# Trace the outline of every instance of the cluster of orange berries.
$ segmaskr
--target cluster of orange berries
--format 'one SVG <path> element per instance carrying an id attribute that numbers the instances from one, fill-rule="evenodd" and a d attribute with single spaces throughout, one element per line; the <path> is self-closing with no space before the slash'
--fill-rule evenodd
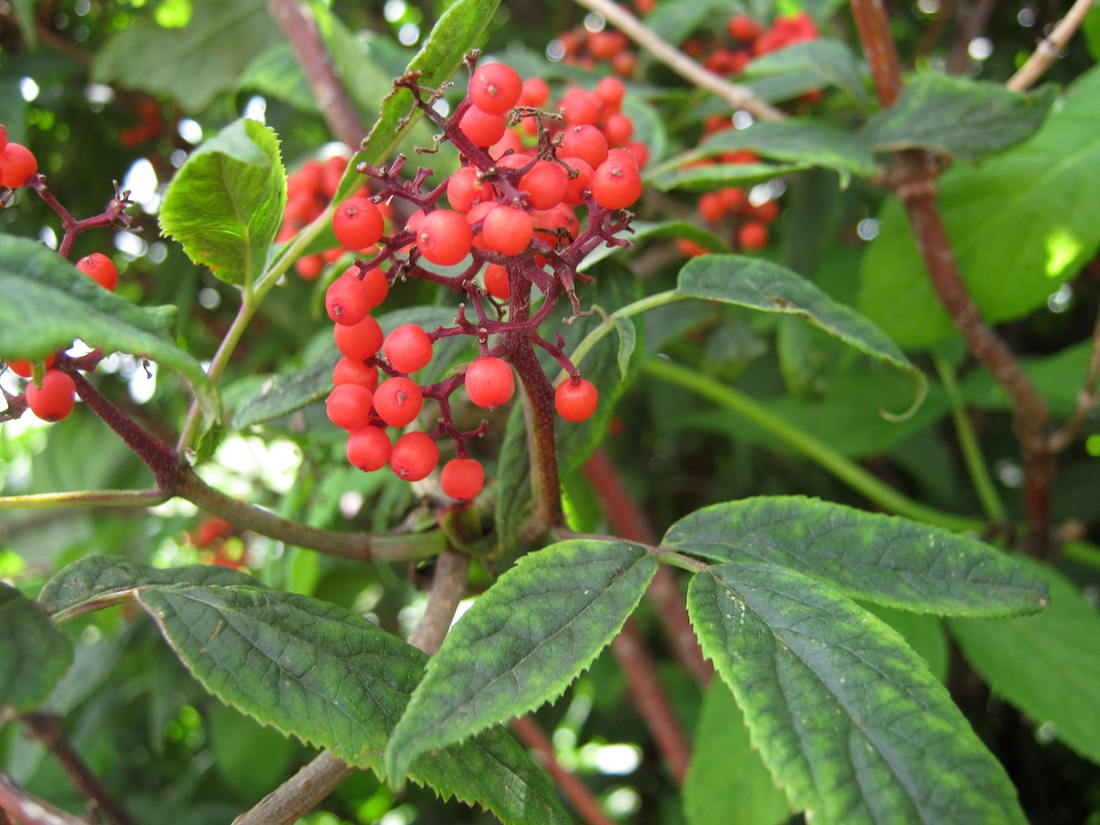
<path id="1" fill-rule="evenodd" d="M 283 221 L 276 239 L 277 244 L 287 242 L 322 213 L 334 197 L 347 166 L 347 158 L 335 154 L 323 160 L 312 158 L 304 162 L 298 170 L 287 177 L 287 202 L 284 210 Z M 321 275 L 326 264 L 334 262 L 347 251 L 341 247 L 337 246 L 322 252 L 301 257 L 295 263 L 296 272 L 305 280 L 315 280 Z M 363 187 L 354 195 L 364 197 L 370 194 L 367 188 Z M 390 217 L 388 204 L 383 204 L 381 208 L 386 216 Z"/>
<path id="2" fill-rule="evenodd" d="M 691 37 L 681 46 L 685 52 L 701 62 L 714 73 L 725 75 L 736 75 L 741 73 L 752 59 L 804 41 L 818 39 L 820 31 L 808 13 L 804 11 L 793 14 L 777 16 L 769 28 L 744 13 L 731 16 L 727 25 L 727 32 L 731 40 L 726 42 L 709 42 L 701 37 Z"/>
<path id="3" fill-rule="evenodd" d="M 615 74 L 627 78 L 633 74 L 637 65 L 637 54 L 630 49 L 630 42 L 626 35 L 619 31 L 605 28 L 597 31 L 591 31 L 582 26 L 563 33 L 556 39 L 563 63 L 593 70 L 602 61 L 607 61 Z"/>
<path id="4" fill-rule="evenodd" d="M 542 340 L 535 330 L 564 292 L 572 296 L 577 261 L 626 225 L 628 212 L 613 221 L 609 215 L 632 205 L 641 195 L 640 163 L 645 161 L 644 145 L 630 146 L 634 125 L 619 111 L 625 90 L 620 82 L 602 82 L 594 92 L 571 88 L 562 98 L 563 125 L 540 112 L 549 100 L 549 87 L 539 79 L 522 80 L 512 67 L 492 62 L 472 72 L 466 97 L 447 121 L 422 100 L 420 104 L 459 151 L 463 164 L 429 193 L 419 191 L 428 174 L 418 173 L 415 185 L 397 178 L 405 160 L 401 157 L 388 169 L 359 168 L 382 184 L 378 195 L 350 197 L 338 207 L 332 225 L 340 245 L 353 251 L 382 246 L 372 260 L 355 262 L 328 287 L 325 303 L 341 358 L 333 371 L 334 389 L 325 402 L 329 419 L 349 433 L 345 450 L 350 463 L 367 472 L 388 466 L 400 478 L 414 482 L 428 476 L 441 460 L 437 439 L 449 435 L 457 453 L 441 470 L 443 494 L 461 501 L 473 499 L 483 487 L 486 472 L 480 462 L 467 456 L 465 442 L 483 432 L 486 424 L 471 432 L 458 432 L 450 417 L 450 396 L 461 386 L 470 404 L 491 410 L 510 401 L 516 383 L 505 346 L 490 347 L 489 336 L 507 333 L 526 337 L 554 355 L 570 374 L 555 389 L 555 410 L 565 419 L 579 423 L 591 416 L 598 403 L 598 390 L 578 373 L 557 345 Z M 416 324 L 402 324 L 386 335 L 370 313 L 386 298 L 390 285 L 401 276 L 421 277 L 466 295 L 478 315 L 476 323 L 465 318 L 465 305 L 460 305 L 455 327 L 428 331 Z M 454 335 L 476 336 L 481 353 L 462 370 L 432 385 L 420 386 L 410 376 L 430 364 L 436 340 Z M 547 295 L 541 310 L 532 317 L 508 318 L 508 302 L 517 288 L 529 292 L 533 285 Z M 385 235 L 386 217 L 378 204 L 396 196 L 418 206 L 401 232 Z M 403 429 L 419 418 L 426 397 L 440 403 L 439 425 L 432 432 L 408 431 L 392 442 L 386 428 Z M 466 266 L 459 276 L 442 275 L 425 268 L 424 263 L 440 267 Z M 589 227 L 583 232 L 574 207 L 588 208 Z M 379 265 L 391 261 L 388 274 Z"/>
<path id="5" fill-rule="evenodd" d="M 698 214 L 713 227 L 719 224 L 728 223 L 734 227 L 734 245 L 738 250 L 755 251 L 767 246 L 769 239 L 768 225 L 778 218 L 780 211 L 778 201 L 771 199 L 755 204 L 750 202 L 750 194 L 740 187 L 732 186 L 702 194 L 697 205 Z M 717 157 L 698 161 L 693 165 L 712 165 L 719 162 L 729 164 L 755 164 L 761 159 L 752 151 L 743 149 L 724 152 Z M 687 239 L 680 239 L 678 243 L 681 252 L 689 256 L 707 254 L 709 250 Z"/>

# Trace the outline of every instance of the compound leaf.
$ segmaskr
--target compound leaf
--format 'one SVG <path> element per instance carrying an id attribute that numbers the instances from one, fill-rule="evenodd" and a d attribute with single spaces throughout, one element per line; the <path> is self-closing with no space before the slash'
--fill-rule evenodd
<path id="1" fill-rule="evenodd" d="M 973 825 L 1024 825 L 1025 820 L 1007 775 L 975 734 L 946 691 L 897 632 L 837 592 L 795 571 L 769 564 L 747 562 L 717 566 L 692 578 L 687 605 L 701 644 L 745 712 L 753 743 L 795 808 L 807 811 L 806 820 L 831 825 Z"/>
<path id="2" fill-rule="evenodd" d="M 123 601 L 129 601 L 138 588 L 150 586 L 170 586 L 178 584 L 199 585 L 230 585 L 237 584 L 258 585 L 258 581 L 248 574 L 218 565 L 196 564 L 173 568 L 157 568 L 142 562 L 119 556 L 98 555 L 85 557 L 61 569 L 45 584 L 37 601 L 51 616 L 65 612 L 69 618 Z"/>
<path id="3" fill-rule="evenodd" d="M 913 365 L 895 343 L 870 321 L 848 306 L 833 299 L 808 280 L 783 266 L 758 258 L 736 255 L 708 255 L 691 260 L 680 270 L 676 292 L 686 296 L 735 304 L 766 312 L 797 314 L 859 351 L 901 371 L 914 383 L 918 396 L 913 406 L 914 411 L 921 403 L 927 388 L 927 381 L 923 373 Z"/>
<path id="4" fill-rule="evenodd" d="M 948 626 L 965 657 L 993 690 L 1024 712 L 1039 725 L 1051 725 L 1056 736 L 1084 757 L 1100 764 L 1100 717 L 1095 711 L 1100 705 L 1100 618 L 1095 607 L 1069 579 L 1051 568 L 1030 562 L 1051 583 L 1050 606 L 1040 614 L 1015 620 L 951 620 Z"/>
<path id="5" fill-rule="evenodd" d="M 4 628 L 0 636 L 0 708 L 11 707 L 17 714 L 30 711 L 44 702 L 73 662 L 73 647 L 71 642 L 43 612 L 41 607 L 13 587 L 0 581 L 0 627 Z"/>
<path id="6" fill-rule="evenodd" d="M 150 613 L 181 660 L 209 692 L 257 720 L 314 745 L 326 747 L 344 761 L 382 773 L 382 752 L 416 685 L 422 678 L 426 656 L 359 616 L 337 606 L 295 594 L 244 586 L 142 588 L 137 600 Z M 408 774 L 415 782 L 427 784 L 446 798 L 452 795 L 469 803 L 478 802 L 509 825 L 563 825 L 569 822 L 548 780 L 506 730 L 495 728 L 466 742 L 413 761 Z"/>
<path id="7" fill-rule="evenodd" d="M 524 556 L 463 614 L 428 665 L 425 678 L 413 694 L 406 713 L 397 726 L 385 758 L 391 780 L 401 777 L 415 758 L 429 750 L 463 740 L 479 730 L 521 714 L 559 696 L 615 636 L 638 603 L 656 570 L 657 562 L 641 548 L 624 542 L 569 540 Z"/>
<path id="8" fill-rule="evenodd" d="M 1036 612 L 1046 605 L 1046 585 L 1019 561 L 977 541 L 947 530 L 898 517 L 868 513 L 841 505 L 800 497 L 769 496 L 713 505 L 695 512 L 673 524 L 661 544 L 717 562 L 777 564 L 831 583 L 847 595 L 903 610 L 944 615 L 987 617 Z"/>
<path id="9" fill-rule="evenodd" d="M 177 310 L 173 307 L 140 308 L 124 298 L 102 288 L 53 251 L 29 239 L 0 234 L 0 352 L 0 359 L 17 358 L 43 359 L 58 348 L 71 346 L 74 339 L 80 339 L 107 352 L 121 351 L 140 357 L 146 357 L 180 374 L 189 384 L 207 417 L 213 420 L 220 415 L 220 401 L 216 389 L 198 362 L 178 347 L 165 333 L 175 324 Z"/>
<path id="10" fill-rule="evenodd" d="M 281 222 L 287 196 L 285 171 L 280 157 L 278 141 L 272 129 L 257 121 L 242 118 L 230 124 L 191 153 L 172 181 L 165 195 L 159 218 L 161 233 L 178 241 L 195 264 L 208 267 L 219 280 L 238 285 L 253 283 L 263 270 L 269 249 Z"/>

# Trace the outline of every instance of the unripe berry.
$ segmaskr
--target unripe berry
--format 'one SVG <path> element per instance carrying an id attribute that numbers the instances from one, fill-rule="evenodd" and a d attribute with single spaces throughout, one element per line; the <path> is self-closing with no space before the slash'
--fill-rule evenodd
<path id="1" fill-rule="evenodd" d="M 419 386 L 409 378 L 395 377 L 382 382 L 374 394 L 374 407 L 379 416 L 390 426 L 403 427 L 409 424 L 419 415 L 423 405 L 423 395 Z"/>
<path id="2" fill-rule="evenodd" d="M 76 267 L 109 291 L 115 291 L 118 279 L 117 269 L 111 259 L 101 253 L 93 253 L 82 258 L 77 262 Z"/>
<path id="3" fill-rule="evenodd" d="M 514 376 L 508 363 L 502 359 L 493 357 L 480 357 L 471 362 L 466 371 L 465 378 L 465 388 L 470 399 L 475 405 L 491 409 L 506 403 L 514 393 Z"/>
<path id="4" fill-rule="evenodd" d="M 391 451 L 389 463 L 395 474 L 406 481 L 418 481 L 428 476 L 438 463 L 439 457 L 439 449 L 435 442 L 424 432 L 410 432 L 401 436 L 394 444 Z"/>
<path id="5" fill-rule="evenodd" d="M 567 420 L 577 423 L 588 419 L 594 412 L 598 404 L 598 391 L 592 383 L 584 379 L 575 379 L 567 378 L 558 385 L 555 395 L 555 406 L 558 413 Z"/>
<path id="6" fill-rule="evenodd" d="M 353 197 L 343 202 L 337 209 L 333 219 L 333 230 L 337 240 L 344 247 L 355 250 L 363 249 L 374 245 L 380 240 L 384 232 L 384 218 L 376 205 L 367 198 Z"/>
<path id="7" fill-rule="evenodd" d="M 406 373 L 412 373 L 427 365 L 431 360 L 433 352 L 433 344 L 424 329 L 417 324 L 409 323 L 398 326 L 387 336 L 382 349 L 395 370 Z"/>
<path id="8" fill-rule="evenodd" d="M 346 454 L 350 463 L 364 472 L 374 471 L 383 468 L 389 461 L 392 449 L 390 437 L 382 427 L 369 426 L 350 434 L 346 447 Z"/>
<path id="9" fill-rule="evenodd" d="M 485 479 L 485 471 L 480 462 L 474 459 L 466 458 L 454 458 L 444 465 L 441 475 L 441 486 L 444 493 L 453 498 L 461 500 L 469 500 L 474 498 L 483 487 Z"/>
<path id="10" fill-rule="evenodd" d="M 69 375 L 58 370 L 49 369 L 44 374 L 41 387 L 36 387 L 33 382 L 26 387 L 25 395 L 28 408 L 40 419 L 50 422 L 55 422 L 65 418 L 71 413 L 75 403 L 75 383 Z"/>

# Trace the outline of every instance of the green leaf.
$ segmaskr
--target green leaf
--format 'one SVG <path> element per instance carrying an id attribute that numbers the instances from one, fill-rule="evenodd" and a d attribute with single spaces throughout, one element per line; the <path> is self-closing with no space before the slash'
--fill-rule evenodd
<path id="1" fill-rule="evenodd" d="M 706 166 L 690 166 L 678 169 L 665 166 L 655 173 L 647 173 L 643 175 L 645 182 L 662 191 L 677 189 L 700 192 L 728 186 L 757 184 L 779 177 L 810 168 L 812 164 L 806 163 L 774 164 L 752 163 L 754 164 L 718 164 Z"/>
<path id="2" fill-rule="evenodd" d="M 1032 567 L 1050 582 L 1050 606 L 1039 615 L 1018 620 L 951 620 L 948 627 L 968 661 L 996 693 L 1006 699 L 1026 714 L 1039 726 L 1051 725 L 1056 736 L 1084 757 L 1100 764 L 1100 717 L 1095 710 L 1100 706 L 1100 618 L 1095 607 L 1068 578 L 1052 568 L 1029 561 Z"/>
<path id="3" fill-rule="evenodd" d="M 220 417 L 220 402 L 216 389 L 199 364 L 164 334 L 175 325 L 177 310 L 173 307 L 139 308 L 129 301 L 101 287 L 51 250 L 29 239 L 0 234 L 0 358 L 44 358 L 59 347 L 68 347 L 78 338 L 107 352 L 121 351 L 153 360 L 162 366 L 178 372 L 188 383 L 209 419 Z"/>
<path id="4" fill-rule="evenodd" d="M 530 457 L 524 405 L 518 402 L 513 407 L 505 427 L 497 464 L 496 503 L 494 510 L 495 529 L 502 548 L 507 554 L 516 549 L 520 529 L 533 512 L 533 498 Z"/>
<path id="5" fill-rule="evenodd" d="M 619 337 L 619 346 L 616 359 L 620 374 L 621 380 L 625 382 L 629 376 L 632 357 L 634 353 L 637 341 L 637 335 L 635 325 L 628 316 L 614 319 L 614 324 Z"/>
<path id="6" fill-rule="evenodd" d="M 339 607 L 296 594 L 239 586 L 154 588 L 139 590 L 138 600 L 150 613 L 179 657 L 209 692 L 250 716 L 302 741 L 327 748 L 350 764 L 371 768 L 382 777 L 382 752 L 422 673 L 427 656 L 386 633 L 368 620 Z M 446 798 L 452 795 L 469 803 L 478 802 L 509 825 L 565 825 L 568 821 L 550 783 L 506 730 L 495 728 L 465 743 L 416 759 L 408 774 L 415 782 L 427 784 Z"/>
<path id="7" fill-rule="evenodd" d="M 1100 66 L 1084 73 L 1063 98 L 1055 104 L 1040 130 L 1024 143 L 974 168 L 956 166 L 940 177 L 938 199 L 953 252 L 967 288 L 986 321 L 994 323 L 1018 318 L 1045 304 L 1062 283 L 1077 276 L 1082 266 L 1096 255 L 1100 240 L 1100 179 L 1092 171 L 1100 167 Z M 926 347 L 958 334 L 932 288 L 900 204 L 892 199 L 881 212 L 879 233 L 864 254 L 858 308 L 903 347 Z"/>
<path id="8" fill-rule="evenodd" d="M 898 517 L 868 513 L 844 506 L 801 497 L 767 496 L 713 505 L 695 512 L 672 525 L 661 544 L 717 562 L 766 562 L 787 567 L 807 576 L 828 581 L 850 597 L 864 599 L 899 609 L 944 615 L 993 617 L 1036 612 L 1046 605 L 1046 584 L 1017 560 L 963 535 Z"/>
<path id="9" fill-rule="evenodd" d="M 726 684 L 716 678 L 707 688 L 701 712 L 695 730 L 691 760 L 683 789 L 684 814 L 688 825 L 779 825 L 790 819 L 790 808 L 784 793 L 778 789 L 751 743 L 743 714 Z"/>
<path id="10" fill-rule="evenodd" d="M 497 10 L 500 0 L 455 0 L 438 19 L 420 51 L 409 64 L 408 71 L 420 71 L 420 86 L 434 89 L 449 79 L 462 63 L 463 56 L 477 45 Z M 393 89 L 382 102 L 380 116 L 367 137 L 366 148 L 354 156 L 337 192 L 337 199 L 341 199 L 361 184 L 361 176 L 354 172 L 355 166 L 362 161 L 375 166 L 386 160 L 403 137 L 423 115 L 418 108 L 414 109 L 413 94 L 407 89 Z"/>
<path id="11" fill-rule="evenodd" d="M 775 565 L 747 562 L 720 566 L 692 577 L 687 605 L 700 642 L 744 710 L 754 744 L 795 808 L 807 811 L 805 819 L 824 825 L 924 825 L 1025 824 L 1008 775 L 981 743 L 944 688 L 894 630 L 831 589 L 796 572 Z"/>
<path id="12" fill-rule="evenodd" d="M 920 72 L 907 78 L 900 97 L 894 104 L 873 116 L 866 124 L 863 137 L 879 151 L 898 151 L 908 149 L 923 149 L 966 160 L 977 160 L 999 152 L 1025 139 L 1038 129 L 1057 95 L 1056 90 L 1048 86 L 1030 94 L 1009 91 L 1003 84 L 954 75 Z"/>
<path id="13" fill-rule="evenodd" d="M 0 581 L 0 627 L 4 628 L 0 636 L 0 708 L 9 707 L 17 713 L 23 713 L 34 709 L 46 700 L 73 662 L 73 647 L 71 642 L 43 612 L 38 605 L 12 586 Z"/>
<path id="14" fill-rule="evenodd" d="M 558 697 L 576 676 L 586 669 L 617 633 L 638 603 L 658 565 L 644 549 L 624 542 L 570 540 L 524 556 L 472 605 L 449 633 L 438 653 L 430 659 L 423 682 L 418 686 L 385 754 L 391 781 L 401 778 L 417 755 L 461 740 L 491 725 L 522 714 Z"/>
<path id="15" fill-rule="evenodd" d="M 286 201 L 286 178 L 275 133 L 260 122 L 242 118 L 223 128 L 219 134 L 195 150 L 176 174 L 165 195 L 159 218 L 161 233 L 177 240 L 194 263 L 210 268 L 218 278 L 228 283 L 250 286 L 263 271 L 268 252 L 280 225 Z"/>
<path id="16" fill-rule="evenodd" d="M 910 413 L 918 408 L 927 390 L 927 381 L 923 373 L 913 365 L 896 344 L 870 321 L 848 306 L 835 301 L 810 281 L 784 267 L 758 258 L 735 255 L 710 255 L 691 260 L 680 270 L 677 292 L 686 296 L 734 304 L 768 312 L 797 314 L 861 352 L 900 370 L 913 382 L 918 395 Z"/>
<path id="17" fill-rule="evenodd" d="M 119 556 L 95 555 L 82 558 L 59 571 L 45 584 L 37 600 L 49 614 L 87 612 L 131 599 L 138 588 L 150 586 L 169 586 L 177 584 L 204 585 L 259 584 L 252 576 L 223 566 L 198 564 L 172 568 L 156 568 L 142 562 Z"/>
<path id="18" fill-rule="evenodd" d="M 845 186 L 852 175 L 865 178 L 875 174 L 877 167 L 869 142 L 858 134 L 837 129 L 814 120 L 792 118 L 776 122 L 760 121 L 745 129 L 727 129 L 714 134 L 702 141 L 692 155 L 709 156 L 740 149 L 749 149 L 764 157 L 787 162 L 812 165 L 835 170 L 840 175 Z"/>
<path id="19" fill-rule="evenodd" d="M 150 14 L 138 14 L 130 25 L 114 34 L 97 56 L 92 70 L 92 80 L 174 97 L 190 113 L 207 108 L 217 94 L 234 89 L 240 76 L 253 58 L 280 42 L 283 36 L 260 0 L 237 0 L 227 3 L 220 0 L 193 0 L 194 5 L 190 24 L 182 29 L 167 29 L 158 24 Z"/>
<path id="20" fill-rule="evenodd" d="M 754 59 L 745 68 L 744 77 L 755 78 L 772 75 L 803 73 L 811 74 L 824 86 L 834 86 L 845 93 L 858 104 L 865 105 L 870 100 L 867 88 L 866 70 L 850 51 L 838 41 L 828 38 L 821 38 L 802 42 Z"/>
<path id="21" fill-rule="evenodd" d="M 730 252 L 729 246 L 716 235 L 691 223 L 681 220 L 672 220 L 657 222 L 639 221 L 632 221 L 630 229 L 615 236 L 629 239 L 636 247 L 642 239 L 657 238 L 684 238 L 692 241 L 713 252 Z M 577 268 L 582 272 L 591 268 L 595 263 L 619 252 L 624 247 L 601 245 L 586 257 Z"/>
<path id="22" fill-rule="evenodd" d="M 268 97 L 283 100 L 303 112 L 318 112 L 317 103 L 305 74 L 297 60 L 292 46 L 288 43 L 282 43 L 256 56 L 245 68 L 237 81 L 237 89 L 256 92 Z"/>
<path id="23" fill-rule="evenodd" d="M 678 45 L 712 16 L 716 11 L 728 13 L 729 5 L 728 0 L 683 0 L 670 2 L 666 1 L 658 5 L 644 17 L 645 25 L 653 31 L 659 32 L 662 38 L 671 44 Z"/>

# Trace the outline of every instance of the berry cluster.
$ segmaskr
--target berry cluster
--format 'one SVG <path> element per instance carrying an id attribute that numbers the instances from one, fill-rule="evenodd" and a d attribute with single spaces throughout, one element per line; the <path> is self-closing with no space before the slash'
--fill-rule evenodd
<path id="1" fill-rule="evenodd" d="M 523 81 L 513 68 L 494 62 L 473 70 L 466 95 L 449 118 L 433 108 L 444 92 L 422 88 L 413 72 L 395 84 L 413 91 L 417 105 L 459 152 L 461 165 L 444 181 L 428 189 L 431 170 L 419 169 L 411 181 L 402 178 L 403 155 L 386 169 L 360 164 L 357 170 L 375 180 L 376 195 L 344 200 L 333 219 L 333 231 L 341 245 L 354 250 L 380 245 L 381 252 L 350 267 L 328 287 L 325 302 L 341 357 L 334 370 L 334 387 L 325 404 L 329 419 L 349 433 L 346 449 L 350 463 L 367 472 L 387 466 L 400 477 L 413 482 L 429 476 L 440 460 L 439 438 L 449 437 L 456 455 L 441 470 L 443 493 L 462 502 L 478 495 L 486 477 L 481 463 L 468 455 L 466 443 L 486 430 L 486 421 L 473 431 L 459 431 L 451 416 L 451 396 L 461 387 L 469 404 L 492 410 L 510 401 L 515 391 L 515 368 L 529 396 L 551 399 L 559 415 L 572 422 L 585 421 L 596 409 L 599 394 L 565 355 L 561 334 L 551 343 L 537 331 L 564 294 L 574 309 L 568 323 L 585 314 L 575 294 L 576 281 L 592 281 L 577 265 L 600 244 L 628 245 L 614 236 L 629 226 L 631 207 L 642 193 L 637 149 L 615 148 L 631 138 L 632 126 L 617 119 L 623 87 L 601 84 L 594 93 L 573 88 L 563 98 L 564 124 L 542 110 L 550 91 L 541 80 Z M 392 283 L 411 276 L 439 284 L 462 296 L 454 326 L 427 330 L 415 324 L 400 325 L 385 336 L 371 313 L 384 300 Z M 437 340 L 460 334 L 478 341 L 479 356 L 436 383 L 418 384 L 411 376 L 431 363 Z M 403 230 L 386 235 L 382 207 L 396 197 L 415 208 Z M 417 420 L 427 399 L 439 406 L 438 425 L 429 432 L 409 430 L 392 442 L 386 428 L 403 429 Z M 554 389 L 535 358 L 536 347 L 552 355 L 568 376 Z M 532 289 L 543 294 L 541 305 L 533 312 Z M 456 275 L 440 271 L 442 267 L 460 267 Z"/>
<path id="2" fill-rule="evenodd" d="M 248 549 L 242 537 L 238 536 L 233 525 L 223 518 L 212 516 L 203 519 L 195 528 L 185 531 L 184 536 L 185 541 L 193 546 L 199 551 L 200 559 L 205 563 L 240 570 L 248 565 Z"/>
<path id="3" fill-rule="evenodd" d="M 289 241 L 303 228 L 319 216 L 331 201 L 347 168 L 347 159 L 336 154 L 322 161 L 314 158 L 305 161 L 297 171 L 287 177 L 287 201 L 284 211 L 283 220 L 276 242 L 281 243 Z M 335 261 L 347 251 L 339 245 L 323 252 L 300 257 L 295 263 L 295 268 L 300 277 L 306 280 L 315 280 L 321 275 L 325 265 Z M 364 187 L 355 195 L 362 197 L 370 195 L 368 188 Z M 386 219 L 390 217 L 388 205 L 382 206 Z M 358 251 L 365 251 L 365 247 L 350 247 Z"/>
<path id="4" fill-rule="evenodd" d="M 690 37 L 683 45 L 683 50 L 691 56 L 701 61 L 709 70 L 722 75 L 739 75 L 752 59 L 804 41 L 817 39 L 821 33 L 808 13 L 803 11 L 794 14 L 777 16 L 768 28 L 747 14 L 736 14 L 729 19 L 726 26 L 730 41 L 708 40 L 701 37 Z"/>
<path id="5" fill-rule="evenodd" d="M 557 46 L 560 50 L 562 62 L 568 65 L 574 65 L 587 69 L 595 69 L 600 62 L 607 61 L 613 72 L 622 77 L 630 77 L 637 67 L 637 54 L 630 49 L 630 42 L 626 35 L 618 31 L 604 28 L 596 31 L 589 30 L 582 26 L 563 33 L 557 39 Z"/>

